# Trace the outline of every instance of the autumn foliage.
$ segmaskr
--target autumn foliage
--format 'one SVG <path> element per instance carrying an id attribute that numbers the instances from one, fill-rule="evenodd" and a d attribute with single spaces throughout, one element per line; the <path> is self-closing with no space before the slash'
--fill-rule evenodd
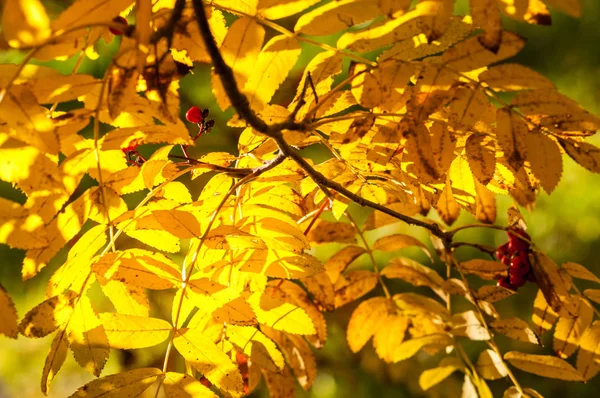
<path id="1" fill-rule="evenodd" d="M 526 39 L 502 29 L 502 15 L 531 24 L 548 25 L 552 20 L 545 3 L 573 16 L 581 14 L 576 0 L 470 0 L 470 16 L 453 16 L 454 0 L 211 0 L 76 0 L 55 18 L 49 18 L 40 0 L 6 0 L 1 31 L 8 46 L 28 52 L 22 65 L 0 64 L 0 178 L 27 195 L 24 205 L 0 198 L 0 242 L 25 251 L 21 277 L 33 278 L 61 252 L 66 259 L 48 281 L 45 300 L 19 317 L 8 294 L 0 285 L 0 332 L 11 338 L 36 338 L 55 334 L 41 375 L 41 391 L 46 394 L 70 352 L 80 366 L 99 378 L 79 388 L 71 397 L 176 397 L 245 396 L 263 379 L 272 397 L 293 397 L 297 384 L 308 390 L 318 373 L 313 350 L 325 346 L 328 330 L 323 314 L 356 302 L 347 330 L 347 345 L 356 353 L 371 341 L 382 362 L 406 361 L 420 352 L 440 357 L 439 365 L 422 373 L 419 382 L 425 391 L 457 372 L 464 374 L 463 396 L 491 397 L 489 384 L 507 378 L 506 397 L 540 397 L 520 382 L 511 368 L 553 379 L 586 382 L 600 371 L 600 320 L 594 302 L 600 302 L 600 289 L 579 290 L 574 279 L 600 280 L 580 264 L 557 265 L 530 238 L 519 208 L 532 209 L 539 191 L 552 192 L 561 179 L 565 155 L 592 172 L 600 172 L 600 150 L 584 140 L 600 128 L 600 120 L 557 91 L 552 82 L 529 68 L 506 61 L 522 49 Z M 215 125 L 203 103 L 181 110 L 178 82 L 196 63 L 212 63 L 211 88 L 219 108 L 236 110 L 228 125 L 239 128 L 238 153 L 213 152 L 196 159 L 187 150 Z M 95 59 L 97 41 L 120 40 L 119 50 L 100 79 L 74 71 L 69 76 L 28 61 L 62 59 L 75 55 Z M 102 371 L 112 349 L 137 349 L 164 345 L 158 367 L 132 368 L 109 376 Z M 508 300 L 527 282 L 539 286 L 530 321 L 506 316 L 494 307 L 497 301 Z M 272 101 L 301 55 L 304 44 L 321 50 L 308 64 L 285 104 Z M 459 232 L 471 228 L 492 228 L 507 232 L 508 245 L 497 248 L 461 241 Z M 398 221 L 425 229 L 431 237 L 428 245 L 411 235 L 381 233 L 373 243 L 366 235 Z M 373 252 L 394 252 L 407 247 L 420 248 L 432 262 L 423 263 L 401 256 L 380 264 Z M 165 290 L 172 302 L 169 318 L 156 317 L 147 290 Z M 502 352 L 495 341 L 496 334 L 532 344 L 531 352 Z M 510 195 L 509 225 L 496 225 L 496 195 Z M 430 294 L 391 290 L 388 285 L 394 278 L 428 289 Z M 542 335 L 554 328 L 552 354 L 532 354 Z M 317 164 L 300 150 L 314 145 L 327 149 L 331 158 Z M 323 263 L 311 249 L 334 241 L 341 248 Z M 480 258 L 463 262 L 456 251 L 462 245 L 480 249 Z M 115 310 L 99 312 L 91 288 L 98 288 Z M 357 222 L 348 206 L 353 202 L 371 212 L 366 222 Z M 473 214 L 481 224 L 452 226 L 462 210 Z M 463 348 L 476 340 L 485 344 L 473 362 Z M 197 196 L 189 188 L 206 173 L 213 175 Z M 372 261 L 370 270 L 351 267 L 361 255 Z M 321 42 L 318 37 L 341 33 L 335 47 Z M 297 18 L 293 32 L 277 22 L 285 17 Z M 448 269 L 442 276 L 430 266 L 437 260 Z M 129 194 L 141 192 L 146 196 L 132 205 Z M 478 290 L 470 286 L 476 278 L 487 281 Z M 471 309 L 459 313 L 453 304 L 461 302 Z"/>

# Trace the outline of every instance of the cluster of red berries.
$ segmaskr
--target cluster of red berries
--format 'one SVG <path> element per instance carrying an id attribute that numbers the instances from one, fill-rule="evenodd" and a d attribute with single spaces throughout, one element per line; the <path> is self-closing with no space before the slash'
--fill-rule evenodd
<path id="1" fill-rule="evenodd" d="M 121 16 L 118 16 L 113 19 L 113 22 L 125 25 L 126 26 L 128 26 L 128 22 L 125 18 Z M 110 27 L 109 26 L 109 31 L 114 35 L 120 36 L 121 35 L 124 33 L 122 30 L 116 28 Z"/>
<path id="2" fill-rule="evenodd" d="M 530 248 L 530 236 L 524 231 L 520 229 L 514 228 L 507 231 L 509 239 L 508 242 L 498 247 L 495 254 L 498 260 L 508 267 L 508 276 L 499 279 L 496 285 L 516 291 L 520 287 L 524 285 L 527 281 L 535 282 L 535 279 L 529 258 Z"/>

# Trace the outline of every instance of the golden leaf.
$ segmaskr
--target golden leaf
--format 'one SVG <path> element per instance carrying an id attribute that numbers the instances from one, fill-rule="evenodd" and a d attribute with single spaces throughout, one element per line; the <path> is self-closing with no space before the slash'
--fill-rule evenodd
<path id="1" fill-rule="evenodd" d="M 16 339 L 18 335 L 17 314 L 16 309 L 12 300 L 3 286 L 0 283 L 0 333 L 12 338 Z"/>
<path id="2" fill-rule="evenodd" d="M 534 305 L 532 317 L 532 321 L 537 327 L 536 333 L 541 334 L 551 329 L 558 318 L 558 315 L 548 304 L 541 289 L 538 292 L 534 301 Z"/>
<path id="3" fill-rule="evenodd" d="M 409 318 L 401 315 L 395 315 L 387 314 L 382 323 L 386 327 L 381 327 L 375 330 L 373 337 L 373 345 L 378 356 L 387 363 L 391 363 L 393 360 L 393 354 L 397 345 L 403 343 L 409 324 Z"/>
<path id="4" fill-rule="evenodd" d="M 42 374 L 41 383 L 41 389 L 45 396 L 48 394 L 50 384 L 63 365 L 67 355 L 68 350 L 67 333 L 63 330 L 59 330 L 53 340 L 48 354 L 46 358 Z"/>
<path id="5" fill-rule="evenodd" d="M 33 46 L 39 45 L 51 36 L 50 21 L 43 5 L 39 0 L 16 0 L 5 3 L 3 10 L 2 20 L 3 34 L 8 43 L 12 47 L 17 48 Z"/>
<path id="6" fill-rule="evenodd" d="M 526 22 L 531 24 L 548 25 L 552 25 L 552 20 L 549 12 L 545 4 L 540 0 L 505 0 L 499 3 L 499 4 L 504 14 L 513 19 Z"/>
<path id="7" fill-rule="evenodd" d="M 235 396 L 241 395 L 243 391 L 243 381 L 239 370 L 226 353 L 221 350 L 218 346 L 200 331 L 191 329 L 179 329 L 176 333 L 173 342 L 174 346 L 184 358 L 188 362 L 208 379 L 214 385 Z"/>
<path id="8" fill-rule="evenodd" d="M 533 252 L 530 256 L 532 266 L 536 280 L 543 294 L 546 301 L 554 311 L 563 316 L 572 316 L 577 313 L 577 305 L 569 293 L 568 288 L 561 276 L 557 265 L 547 256 L 540 252 Z"/>
<path id="9" fill-rule="evenodd" d="M 349 347 L 355 353 L 361 350 L 364 345 L 368 342 L 378 329 L 384 325 L 383 323 L 387 318 L 388 313 L 392 309 L 390 300 L 384 297 L 377 297 L 361 302 L 353 312 L 349 322 L 346 336 Z"/>
<path id="10" fill-rule="evenodd" d="M 557 143 L 553 139 L 546 135 L 534 132 L 530 132 L 525 138 L 525 142 L 527 149 L 527 159 L 530 163 L 532 171 L 536 177 L 540 180 L 540 184 L 549 195 L 559 183 L 562 173 L 562 156 Z"/>
<path id="11" fill-rule="evenodd" d="M 415 286 L 426 286 L 432 289 L 438 296 L 444 300 L 448 297 L 444 291 L 442 286 L 444 281 L 437 272 L 432 269 L 422 265 L 417 262 L 405 257 L 401 257 L 390 260 L 390 265 L 384 268 L 380 273 L 387 278 L 396 279 L 396 278 L 401 279 Z"/>
<path id="12" fill-rule="evenodd" d="M 380 250 L 388 252 L 393 252 L 404 248 L 409 247 L 415 246 L 421 248 L 425 253 L 431 260 L 431 255 L 428 249 L 422 242 L 415 238 L 409 235 L 401 234 L 395 234 L 391 235 L 385 236 L 374 242 L 372 249 L 375 250 Z"/>
<path id="13" fill-rule="evenodd" d="M 486 139 L 485 135 L 481 134 L 472 134 L 467 139 L 465 145 L 466 154 L 470 169 L 481 184 L 485 185 L 489 183 L 494 176 L 496 159 L 495 156 L 495 148 L 491 148 L 485 143 Z"/>
<path id="14" fill-rule="evenodd" d="M 150 305 L 149 300 L 144 289 L 139 287 L 128 285 L 122 282 L 115 280 L 109 280 L 101 284 L 102 291 L 109 299 L 119 314 L 126 315 L 131 315 L 143 317 L 149 317 Z"/>
<path id="15" fill-rule="evenodd" d="M 580 299 L 578 311 L 576 317 L 569 317 L 561 316 L 556 325 L 553 342 L 553 348 L 559 357 L 565 359 L 571 356 L 577 349 L 582 335 L 592 322 L 594 316 L 593 309 L 590 303 L 584 299 Z"/>
<path id="16" fill-rule="evenodd" d="M 568 155 L 576 162 L 588 170 L 596 173 L 600 172 L 600 149 L 588 143 L 560 139 L 559 142 Z"/>
<path id="17" fill-rule="evenodd" d="M 247 300 L 253 309 L 259 322 L 275 329 L 294 334 L 311 335 L 316 333 L 315 327 L 311 319 L 304 309 L 290 303 L 285 302 L 278 298 L 274 298 L 268 295 L 257 292 L 251 295 Z"/>
<path id="18" fill-rule="evenodd" d="M 166 397 L 171 398 L 217 398 L 218 396 L 198 380 L 190 375 L 173 372 L 166 372 L 163 384 Z"/>
<path id="19" fill-rule="evenodd" d="M 255 363 L 264 369 L 274 372 L 278 372 L 284 369 L 285 365 L 284 357 L 272 340 L 260 331 L 253 327 L 243 326 L 228 325 L 226 333 L 229 342 L 233 344 Z"/>
<path id="20" fill-rule="evenodd" d="M 100 313 L 99 317 L 107 337 L 110 348 L 127 349 L 131 349 L 149 347 L 159 344 L 166 340 L 173 328 L 171 324 L 161 319 L 115 313 Z"/>
<path id="21" fill-rule="evenodd" d="M 99 397 L 106 398 L 129 397 L 139 396 L 154 384 L 162 374 L 162 370 L 155 368 L 139 368 L 108 376 L 92 381 L 81 387 L 72 395 L 68 398 L 94 398 Z"/>
<path id="22" fill-rule="evenodd" d="M 478 290 L 476 294 L 478 299 L 491 303 L 498 302 L 511 296 L 516 293 L 509 289 L 497 286 L 491 285 L 484 285 Z"/>
<path id="23" fill-rule="evenodd" d="M 479 374 L 485 379 L 490 380 L 494 380 L 506 377 L 508 371 L 502 359 L 494 350 L 487 349 L 482 351 L 476 363 L 476 369 Z"/>
<path id="24" fill-rule="evenodd" d="M 504 335 L 510 338 L 517 340 L 531 343 L 541 345 L 541 342 L 539 338 L 529 327 L 526 322 L 518 318 L 508 318 L 506 319 L 495 320 L 490 323 L 490 327 L 496 332 Z"/>
<path id="25" fill-rule="evenodd" d="M 499 108 L 497 112 L 497 128 L 496 132 L 499 145 L 504 152 L 504 156 L 508 162 L 515 170 L 519 170 L 527 156 L 527 149 L 526 138 L 528 134 L 528 127 L 524 120 L 515 115 L 512 110 L 505 108 Z"/>
<path id="26" fill-rule="evenodd" d="M 74 291 L 69 291 L 64 294 L 57 295 L 46 300 L 41 303 L 28 312 L 21 321 L 19 325 L 19 332 L 27 337 L 43 337 L 51 333 L 60 327 L 63 327 L 69 320 L 73 312 L 74 302 L 78 296 Z"/>
<path id="27" fill-rule="evenodd" d="M 475 178 L 476 202 L 476 218 L 481 222 L 491 224 L 495 223 L 497 213 L 495 196 L 493 192 L 486 187 L 477 180 Z"/>
<path id="28" fill-rule="evenodd" d="M 478 276 L 483 279 L 490 280 L 495 280 L 501 277 L 508 275 L 508 267 L 500 262 L 480 259 L 474 259 L 462 263 L 459 265 L 462 271 L 467 274 L 474 274 Z"/>
<path id="29" fill-rule="evenodd" d="M 403 342 L 396 346 L 391 359 L 394 363 L 411 358 L 413 356 L 422 349 L 428 347 L 435 347 L 444 348 L 453 344 L 454 340 L 451 335 L 444 333 L 440 333 L 436 334 L 428 335 L 422 337 L 414 338 Z"/>
<path id="30" fill-rule="evenodd" d="M 591 327 L 587 328 L 581 337 L 580 342 L 580 349 L 577 357 L 576 366 L 584 381 L 588 381 L 600 371 L 600 365 L 598 362 L 600 358 L 600 321 L 595 321 Z"/>
<path id="31" fill-rule="evenodd" d="M 455 198 L 452 192 L 452 188 L 449 176 L 439 199 L 436 205 L 436 209 L 438 213 L 444 222 L 448 225 L 454 224 L 460 213 L 460 207 Z"/>
<path id="32" fill-rule="evenodd" d="M 244 87 L 249 77 L 249 72 L 254 69 L 264 38 L 265 32 L 264 28 L 250 17 L 242 17 L 234 21 L 230 27 L 220 47 L 220 51 L 227 65 L 231 67 L 238 87 Z M 218 104 L 222 110 L 226 110 L 230 105 L 230 101 L 225 92 L 219 77 L 213 70 L 211 77 L 211 85 Z"/>
<path id="33" fill-rule="evenodd" d="M 351 271 L 344 276 L 340 276 L 335 283 L 335 307 L 338 308 L 361 297 L 374 289 L 377 284 L 378 279 L 377 275 L 369 271 Z"/>
<path id="34" fill-rule="evenodd" d="M 559 358 L 547 355 L 536 355 L 523 353 L 514 351 L 511 351 L 504 354 L 504 359 L 517 368 L 521 370 L 541 376 L 556 379 L 571 381 L 582 381 L 581 375 L 567 362 Z"/>
<path id="35" fill-rule="evenodd" d="M 452 318 L 453 327 L 452 332 L 454 335 L 467 337 L 472 340 L 489 340 L 491 337 L 489 332 L 476 312 L 472 310 L 453 315 Z"/>
<path id="36" fill-rule="evenodd" d="M 438 384 L 458 370 L 463 370 L 464 366 L 459 359 L 452 357 L 446 357 L 441 360 L 437 367 L 423 371 L 419 377 L 419 386 L 425 391 Z"/>
<path id="37" fill-rule="evenodd" d="M 595 282 L 600 284 L 600 279 L 589 270 L 583 266 L 579 264 L 571 262 L 566 262 L 560 267 L 563 269 L 570 275 L 575 278 L 587 280 Z"/>
<path id="38" fill-rule="evenodd" d="M 319 219 L 313 226 L 307 236 L 307 238 L 310 242 L 318 244 L 334 242 L 341 243 L 356 243 L 356 231 L 351 224 L 340 222 L 330 222 L 325 220 Z"/>
<path id="39" fill-rule="evenodd" d="M 479 75 L 479 80 L 495 90 L 504 91 L 513 91 L 543 89 L 550 89 L 555 87 L 552 82 L 542 75 L 527 67 L 518 64 L 507 63 L 491 67 Z"/>
<path id="40" fill-rule="evenodd" d="M 258 14 L 266 19 L 274 20 L 284 18 L 298 13 L 306 9 L 319 2 L 319 0 L 260 0 L 257 7 Z"/>

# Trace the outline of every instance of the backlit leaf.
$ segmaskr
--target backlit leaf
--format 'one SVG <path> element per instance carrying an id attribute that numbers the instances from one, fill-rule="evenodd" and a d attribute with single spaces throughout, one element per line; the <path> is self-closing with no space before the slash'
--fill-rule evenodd
<path id="1" fill-rule="evenodd" d="M 484 378 L 488 380 L 494 380 L 506 377 L 508 371 L 502 359 L 494 350 L 486 349 L 480 354 L 478 359 L 476 363 L 476 369 L 479 374 Z"/>
<path id="2" fill-rule="evenodd" d="M 504 359 L 517 368 L 521 370 L 541 376 L 556 379 L 571 381 L 581 381 L 583 377 L 569 363 L 559 358 L 547 355 L 539 355 L 527 354 L 514 351 L 511 351 L 504 354 Z"/>
<path id="3" fill-rule="evenodd" d="M 17 338 L 18 327 L 17 322 L 18 321 L 16 309 L 12 300 L 2 285 L 0 285 L 0 333 L 12 338 Z"/>
<path id="4" fill-rule="evenodd" d="M 387 319 L 387 315 L 390 310 L 390 306 L 391 302 L 385 297 L 377 297 L 362 302 L 353 312 L 348 325 L 347 338 L 348 344 L 351 350 L 356 353 L 361 350 L 363 346 L 367 343 L 377 330 L 383 326 L 383 322 Z"/>
<path id="5" fill-rule="evenodd" d="M 159 344 L 165 340 L 173 329 L 169 323 L 161 319 L 129 315 L 123 315 L 116 313 L 100 313 L 99 316 L 107 336 L 110 348 L 129 349 L 149 347 Z"/>
<path id="6" fill-rule="evenodd" d="M 153 368 L 139 368 L 108 376 L 92 381 L 80 388 L 72 395 L 68 398 L 92 398 L 101 397 L 105 398 L 132 397 L 140 396 L 145 391 L 152 386 L 162 373 L 161 369 Z"/>

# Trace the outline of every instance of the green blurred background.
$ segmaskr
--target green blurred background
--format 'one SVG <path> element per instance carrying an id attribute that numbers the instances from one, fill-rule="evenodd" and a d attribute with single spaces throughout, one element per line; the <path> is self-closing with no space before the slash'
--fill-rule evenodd
<path id="1" fill-rule="evenodd" d="M 348 305 L 328 316 L 329 338 L 325 348 L 316 353 L 319 366 L 318 376 L 310 392 L 299 392 L 301 396 L 325 398 L 334 397 L 365 397 L 460 396 L 462 375 L 455 373 L 452 377 L 425 393 L 417 386 L 418 375 L 424 370 L 436 366 L 441 356 L 417 355 L 415 359 L 388 366 L 377 358 L 370 344 L 355 356 L 350 352 L 345 341 L 345 327 L 354 306 Z M 505 19 L 504 27 L 529 39 L 526 48 L 513 60 L 530 67 L 549 77 L 563 93 L 571 97 L 596 115 L 600 114 L 600 2 L 596 0 L 582 0 L 583 12 L 580 20 L 552 11 L 552 27 L 532 26 Z M 524 212 L 532 239 L 557 262 L 571 261 L 583 264 L 600 275 L 596 252 L 600 244 L 600 176 L 591 174 L 566 157 L 563 178 L 551 197 L 541 192 L 535 210 Z M 18 398 L 41 397 L 39 382 L 45 358 L 52 338 L 12 340 L 0 335 L 0 398 Z M 192 73 L 181 80 L 182 109 L 187 109 L 191 104 L 209 108 L 217 123 L 211 134 L 203 136 L 190 154 L 195 156 L 214 151 L 235 152 L 239 130 L 226 128 L 226 120 L 232 113 L 221 114 L 210 91 L 210 68 L 206 65 L 197 65 Z M 64 252 L 37 277 L 25 283 L 20 281 L 20 266 L 24 253 L 0 244 L 0 282 L 14 298 L 20 317 L 42 300 L 45 283 L 51 274 L 64 259 Z M 600 389 L 600 376 L 586 384 L 548 380 L 516 370 L 516 375 L 523 385 L 535 389 L 547 397 L 582 396 L 595 397 Z M 50 397 L 65 397 L 92 378 L 69 357 L 51 387 Z M 516 295 L 500 303 L 498 309 L 503 317 L 520 316 L 529 322 L 535 287 L 530 283 Z M 163 347 L 159 347 L 156 352 L 133 352 L 125 355 L 113 352 L 103 374 L 116 373 L 123 364 L 147 366 L 160 357 Z M 303 53 L 291 76 L 274 99 L 284 104 L 292 98 L 304 66 L 319 50 L 309 45 L 303 45 Z M 97 61 L 84 60 L 79 72 L 101 76 L 118 44 L 118 39 L 109 44 L 101 44 L 98 49 L 101 56 Z M 502 233 L 490 230 L 470 230 L 459 233 L 459 239 L 497 246 L 506 240 Z M 502 351 L 517 349 L 532 353 L 551 353 L 551 332 L 544 336 L 544 348 L 496 337 Z M 0 196 L 23 203 L 25 198 L 8 184 L 0 181 Z M 396 224 L 385 230 L 412 234 L 427 242 L 427 235 L 420 230 Z M 17 63 L 23 58 L 23 54 L 10 50 L 0 50 L 0 63 Z M 77 60 L 73 58 L 66 61 L 45 63 L 68 75 Z M 50 14 L 60 13 L 71 1 L 43 1 Z M 488 383 L 496 397 L 511 385 L 507 379 Z M 499 224 L 506 223 L 505 211 L 512 201 L 508 198 L 499 198 Z M 338 247 L 334 244 L 316 248 L 316 255 L 326 260 Z M 465 344 L 472 361 L 485 346 L 479 343 Z M 165 310 L 171 306 L 168 297 L 154 296 L 153 300 L 158 307 Z M 464 260 L 481 255 L 469 249 L 459 249 L 459 259 Z M 393 292 L 417 290 L 402 282 L 391 285 Z M 468 9 L 466 0 L 458 0 L 456 12 L 464 14 Z M 425 261 L 420 252 L 408 250 L 401 254 Z M 358 219 L 363 220 L 368 213 L 357 207 L 351 207 Z M 318 160 L 324 159 L 325 152 L 314 150 L 308 153 Z M 463 213 L 457 224 L 472 222 L 473 218 Z M 294 18 L 278 21 L 293 30 Z M 381 255 L 376 259 L 383 265 L 393 256 Z M 591 283 L 576 281 L 581 290 L 591 287 Z M 380 233 L 367 233 L 368 240 L 374 241 Z M 354 265 L 358 268 L 371 266 L 366 260 Z M 327 37 L 324 41 L 334 45 L 338 37 Z M 462 303 L 458 302 L 453 306 L 457 312 L 462 309 Z M 263 397 L 266 391 L 262 388 L 254 394 Z M 128 199 L 133 203 L 140 198 L 134 196 Z M 441 263 L 433 266 L 442 273 Z M 599 144 L 600 140 L 592 138 L 592 142 Z M 377 289 L 372 295 L 382 295 Z"/>

